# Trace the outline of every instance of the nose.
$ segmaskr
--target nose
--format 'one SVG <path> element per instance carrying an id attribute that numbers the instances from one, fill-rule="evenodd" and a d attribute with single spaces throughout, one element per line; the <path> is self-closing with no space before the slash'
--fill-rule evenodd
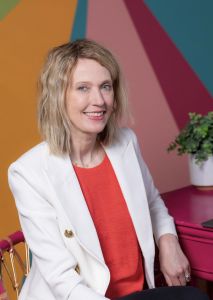
<path id="1" fill-rule="evenodd" d="M 94 88 L 92 95 L 91 94 L 92 100 L 92 104 L 98 106 L 103 106 L 105 103 L 103 94 L 102 94 L 100 89 L 98 88 Z"/>

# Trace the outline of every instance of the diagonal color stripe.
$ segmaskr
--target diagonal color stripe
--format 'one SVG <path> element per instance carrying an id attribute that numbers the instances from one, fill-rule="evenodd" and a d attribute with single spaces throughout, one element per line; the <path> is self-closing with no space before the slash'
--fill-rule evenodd
<path id="1" fill-rule="evenodd" d="M 88 0 L 78 0 L 78 3 L 75 15 L 75 18 L 72 32 L 70 40 L 72 41 L 77 40 L 75 39 L 85 38 L 86 33 L 87 19 L 87 14 Z"/>
<path id="2" fill-rule="evenodd" d="M 131 109 L 135 121 L 134 128 L 141 144 L 144 156 L 155 179 L 155 182 L 161 192 L 175 189 L 183 186 L 189 184 L 187 172 L 182 172 L 186 167 L 187 162 L 186 157 L 181 158 L 174 154 L 168 155 L 166 150 L 168 143 L 178 134 L 179 129 L 174 119 L 158 80 L 153 69 L 149 59 L 136 31 L 123 0 L 90 0 L 88 4 L 88 14 L 87 37 L 97 41 L 109 48 L 116 55 L 124 73 L 128 87 Z M 174 176 L 170 175 L 176 169 Z"/>
<path id="3" fill-rule="evenodd" d="M 213 20 L 212 16 L 213 6 L 213 0 L 207 0 L 203 1 L 199 0 L 189 0 L 185 1 L 175 0 L 171 1 L 165 0 L 158 1 L 154 0 L 145 0 L 146 4 L 168 34 L 178 48 L 209 91 L 213 97 L 213 82 L 212 78 L 213 74 L 213 40 L 212 36 Z"/>
<path id="4" fill-rule="evenodd" d="M 19 0 L 1 0 L 0 3 L 0 20 L 2 20 L 13 8 L 14 10 L 14 7 L 21 1 Z"/>
<path id="5" fill-rule="evenodd" d="M 142 43 L 143 43 L 165 95 L 171 110 L 180 129 L 184 126 L 188 119 L 188 112 L 193 111 L 204 113 L 212 109 L 213 100 L 211 96 L 175 46 L 169 38 L 168 36 L 146 6 L 142 0 L 124 0 Z"/>

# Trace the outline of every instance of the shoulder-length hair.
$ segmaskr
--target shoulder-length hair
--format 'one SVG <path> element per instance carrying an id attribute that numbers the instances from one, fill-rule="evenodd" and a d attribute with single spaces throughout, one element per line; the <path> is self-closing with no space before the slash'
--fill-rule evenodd
<path id="1" fill-rule="evenodd" d="M 70 123 L 66 108 L 66 91 L 73 71 L 79 59 L 82 58 L 92 59 L 96 61 L 106 68 L 110 73 L 112 79 L 114 94 L 114 109 L 104 130 L 98 134 L 98 139 L 102 144 L 107 145 L 111 143 L 115 137 L 117 129 L 121 120 L 125 119 L 128 114 L 128 102 L 127 95 L 120 68 L 116 60 L 110 51 L 94 41 L 86 39 L 81 39 L 61 45 L 52 49 L 48 54 L 39 79 L 39 93 L 38 116 L 38 122 L 40 131 L 42 136 L 48 143 L 51 153 L 58 155 L 69 154 L 72 152 L 72 145 Z"/>

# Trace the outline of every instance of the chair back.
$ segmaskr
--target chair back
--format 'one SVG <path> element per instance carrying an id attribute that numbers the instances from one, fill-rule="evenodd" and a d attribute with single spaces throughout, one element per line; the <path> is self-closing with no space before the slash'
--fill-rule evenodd
<path id="1" fill-rule="evenodd" d="M 0 300 L 10 300 L 8 294 L 6 290 L 6 282 L 8 279 L 12 287 L 16 294 L 17 300 L 22 284 L 23 280 L 23 276 L 27 276 L 29 272 L 30 268 L 29 250 L 26 244 L 22 231 L 17 231 L 0 240 Z M 24 243 L 25 253 L 25 257 L 24 260 L 19 253 L 16 246 L 21 243 Z M 22 274 L 21 277 L 19 276 L 20 270 Z"/>

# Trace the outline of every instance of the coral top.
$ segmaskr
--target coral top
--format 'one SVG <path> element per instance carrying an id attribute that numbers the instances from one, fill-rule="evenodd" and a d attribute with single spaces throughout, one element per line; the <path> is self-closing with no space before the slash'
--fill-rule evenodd
<path id="1" fill-rule="evenodd" d="M 109 269 L 111 277 L 109 286 L 105 295 L 111 299 L 123 296 L 143 289 L 144 277 L 142 255 L 141 251 L 139 247 L 134 227 L 125 201 L 117 179 L 111 164 L 106 154 L 103 162 L 99 165 L 93 168 L 83 168 L 74 166 L 75 171 L 85 198 L 98 235 L 105 262 Z"/>

